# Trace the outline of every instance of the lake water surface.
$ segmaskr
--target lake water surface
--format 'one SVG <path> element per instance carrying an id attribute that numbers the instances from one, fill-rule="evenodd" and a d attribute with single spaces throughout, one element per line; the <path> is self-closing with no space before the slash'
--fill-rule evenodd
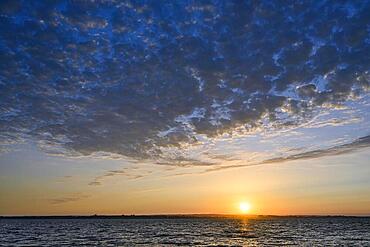
<path id="1" fill-rule="evenodd" d="M 158 218 L 116 218 L 52 219 L 0 219 L 0 246 L 138 246 L 174 246 L 178 245 L 191 246 L 275 246 L 279 245 L 304 246 L 370 246 L 370 217 L 280 217 L 232 218 L 199 217 L 189 218 Z"/>

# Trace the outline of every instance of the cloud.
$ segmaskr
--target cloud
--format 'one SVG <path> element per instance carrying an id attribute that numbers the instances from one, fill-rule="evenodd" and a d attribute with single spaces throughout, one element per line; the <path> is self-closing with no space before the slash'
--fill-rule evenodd
<path id="1" fill-rule="evenodd" d="M 350 143 L 340 145 L 332 147 L 326 149 L 322 149 L 305 152 L 299 153 L 294 155 L 290 155 L 286 157 L 280 157 L 266 160 L 261 163 L 263 164 L 279 163 L 283 162 L 297 160 L 309 159 L 318 158 L 322 157 L 327 156 L 339 155 L 348 153 L 359 150 L 360 149 L 370 147 L 370 136 L 366 136 L 361 138 L 360 138 Z"/>
<path id="2" fill-rule="evenodd" d="M 167 148 L 181 149 L 202 144 L 204 138 L 212 139 L 242 129 L 248 131 L 264 127 L 266 122 L 277 128 L 301 123 L 312 117 L 313 110 L 319 108 L 333 108 L 368 92 L 370 80 L 368 21 L 369 5 L 366 1 L 346 4 L 326 2 L 299 3 L 279 5 L 273 2 L 263 1 L 245 3 L 228 1 L 161 3 L 154 1 L 138 4 L 133 1 L 105 1 L 97 4 L 92 1 L 48 1 L 35 3 L 28 1 L 7 1 L 0 4 L 0 143 L 35 141 L 47 153 L 71 156 L 92 156 L 98 153 L 137 160 L 154 160 L 161 164 L 172 162 L 173 157 L 168 157 Z M 214 162 L 181 161 L 174 165 L 210 165 Z"/>
<path id="3" fill-rule="evenodd" d="M 341 119 L 335 118 L 323 121 L 319 121 L 310 123 L 311 124 L 305 127 L 307 128 L 319 128 L 331 126 L 341 126 L 356 123 L 360 122 L 362 119 L 359 117 L 353 117 L 351 118 L 345 119 Z"/>
<path id="4" fill-rule="evenodd" d="M 89 195 L 79 194 L 80 193 L 77 193 L 67 196 L 60 197 L 49 199 L 49 202 L 52 204 L 57 205 L 67 203 L 79 201 L 90 197 Z"/>
<path id="5" fill-rule="evenodd" d="M 186 158 L 179 158 L 177 159 L 172 159 L 161 161 L 154 162 L 156 163 L 154 164 L 167 166 L 182 167 L 203 167 L 212 166 L 216 164 L 213 162 L 203 161 L 194 159 Z"/>
<path id="6" fill-rule="evenodd" d="M 58 183 L 63 183 L 71 181 L 74 177 L 75 176 L 67 175 L 65 176 L 60 177 L 55 181 Z"/>
<path id="7" fill-rule="evenodd" d="M 146 175 L 142 174 L 134 174 L 131 172 L 129 172 L 127 168 L 123 168 L 122 170 L 111 170 L 106 172 L 102 175 L 96 177 L 87 185 L 96 186 L 102 185 L 102 182 L 106 179 L 110 177 L 117 176 L 123 176 L 127 178 L 129 180 L 135 180 L 141 178 L 142 178 Z"/>
<path id="8" fill-rule="evenodd" d="M 251 162 L 247 164 L 240 163 L 236 165 L 230 164 L 232 165 L 220 165 L 213 167 L 207 169 L 202 172 L 204 173 L 230 169 L 248 167 L 255 166 L 272 164 L 300 160 L 312 159 L 324 157 L 328 156 L 332 156 L 345 154 L 357 151 L 361 149 L 370 147 L 370 135 L 359 138 L 349 143 L 339 145 L 324 149 L 317 149 L 317 150 L 299 152 L 295 154 L 286 156 L 282 156 L 264 160 L 259 162 Z M 301 151 L 301 149 L 296 150 Z"/>

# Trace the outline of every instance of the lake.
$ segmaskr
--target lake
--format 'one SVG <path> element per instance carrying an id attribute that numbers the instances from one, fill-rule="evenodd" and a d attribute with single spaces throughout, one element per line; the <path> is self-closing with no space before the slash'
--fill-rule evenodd
<path id="1" fill-rule="evenodd" d="M 216 245 L 229 246 L 275 246 L 279 245 L 306 246 L 370 246 L 370 217 L 235 217 L 122 217 L 108 218 L 90 217 L 92 218 L 4 218 L 0 219 L 0 246 L 135 246 L 139 245 L 144 246 L 212 246 Z"/>

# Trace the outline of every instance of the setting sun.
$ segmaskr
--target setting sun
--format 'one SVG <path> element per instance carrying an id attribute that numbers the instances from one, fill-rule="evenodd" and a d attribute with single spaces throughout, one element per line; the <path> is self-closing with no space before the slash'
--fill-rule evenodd
<path id="1" fill-rule="evenodd" d="M 246 213 L 248 213 L 251 207 L 250 203 L 246 202 L 242 202 L 239 204 L 239 208 L 241 212 L 245 214 Z"/>

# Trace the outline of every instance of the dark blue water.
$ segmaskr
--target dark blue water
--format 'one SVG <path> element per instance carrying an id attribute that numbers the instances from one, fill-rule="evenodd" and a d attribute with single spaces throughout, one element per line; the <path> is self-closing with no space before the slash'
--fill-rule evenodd
<path id="1" fill-rule="evenodd" d="M 173 246 L 177 245 L 196 246 L 222 245 L 227 246 L 274 246 L 278 245 L 307 246 L 370 246 L 370 218 L 340 217 L 268 217 L 248 219 L 244 218 L 127 218 L 103 219 L 0 219 L 0 246 L 134 246 L 138 245 L 149 246 Z"/>

